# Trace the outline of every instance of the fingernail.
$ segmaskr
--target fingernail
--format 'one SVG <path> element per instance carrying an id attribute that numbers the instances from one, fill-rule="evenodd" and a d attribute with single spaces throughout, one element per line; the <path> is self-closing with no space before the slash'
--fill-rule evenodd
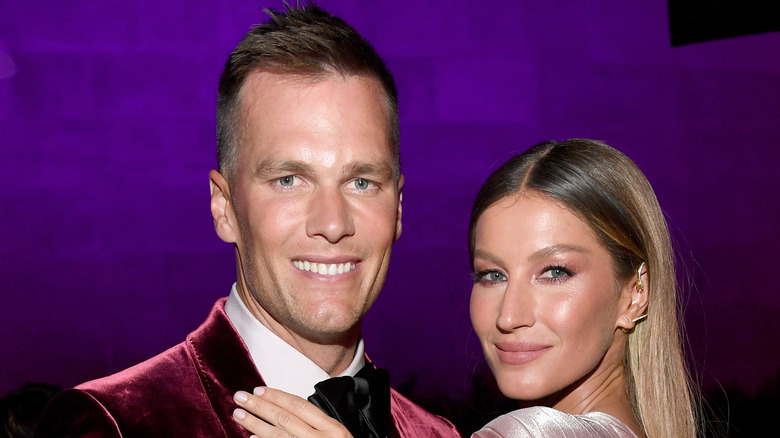
<path id="1" fill-rule="evenodd" d="M 265 387 L 255 387 L 253 391 L 253 394 L 257 396 L 261 396 L 265 391 Z"/>
<path id="2" fill-rule="evenodd" d="M 247 402 L 248 398 L 248 394 L 242 391 L 239 391 L 234 394 L 234 400 L 239 403 Z"/>
<path id="3" fill-rule="evenodd" d="M 243 420 L 246 416 L 247 412 L 242 409 L 238 408 L 236 408 L 233 413 L 233 416 L 238 419 Z"/>

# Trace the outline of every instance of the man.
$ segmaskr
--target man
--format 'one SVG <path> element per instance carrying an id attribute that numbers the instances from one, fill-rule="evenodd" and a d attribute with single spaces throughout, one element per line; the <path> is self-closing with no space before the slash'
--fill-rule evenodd
<path id="1" fill-rule="evenodd" d="M 250 30 L 231 55 L 220 80 L 218 104 L 218 170 L 210 172 L 211 210 L 218 237 L 234 245 L 238 278 L 227 299 L 218 300 L 206 322 L 181 344 L 149 360 L 117 374 L 64 391 L 49 405 L 38 429 L 38 436 L 244 436 L 248 434 L 232 420 L 234 392 L 265 384 L 304 397 L 315 393 L 315 384 L 330 377 L 363 374 L 365 359 L 360 331 L 362 317 L 378 295 L 384 281 L 392 245 L 401 233 L 401 192 L 404 180 L 400 172 L 397 97 L 393 79 L 370 45 L 347 24 L 316 7 L 308 6 L 270 13 L 272 21 Z M 394 435 L 413 437 L 458 436 L 452 424 L 421 409 L 402 396 L 385 388 L 389 407 L 385 414 Z"/>

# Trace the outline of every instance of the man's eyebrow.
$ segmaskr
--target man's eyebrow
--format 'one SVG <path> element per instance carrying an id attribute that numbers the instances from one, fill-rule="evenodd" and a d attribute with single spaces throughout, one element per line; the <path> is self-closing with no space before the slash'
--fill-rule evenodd
<path id="1" fill-rule="evenodd" d="M 377 163 L 359 162 L 350 162 L 343 167 L 343 174 L 348 176 L 357 175 L 367 175 L 382 180 L 390 179 L 393 178 L 394 173 L 391 165 L 384 162 Z"/>
<path id="2" fill-rule="evenodd" d="M 264 159 L 257 164 L 253 173 L 255 177 L 262 178 L 273 176 L 279 173 L 302 174 L 309 174 L 313 172 L 313 168 L 308 164 L 302 161 L 296 160 L 282 160 L 270 157 Z"/>
<path id="3" fill-rule="evenodd" d="M 528 257 L 528 261 L 531 262 L 537 261 L 546 257 L 569 252 L 588 253 L 589 251 L 585 248 L 577 245 L 569 244 L 558 244 L 556 245 L 551 245 L 541 249 L 535 252 Z"/>

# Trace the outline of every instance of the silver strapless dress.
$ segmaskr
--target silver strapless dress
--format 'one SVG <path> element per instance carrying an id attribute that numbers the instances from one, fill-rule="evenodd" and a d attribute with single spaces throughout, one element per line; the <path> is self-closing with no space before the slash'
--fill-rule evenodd
<path id="1" fill-rule="evenodd" d="M 634 438 L 638 438 L 630 428 L 613 416 L 599 412 L 592 412 L 582 415 L 572 415 L 547 407 L 538 406 L 514 411 L 498 417 L 487 424 L 480 430 L 473 434 L 471 438 Z"/>

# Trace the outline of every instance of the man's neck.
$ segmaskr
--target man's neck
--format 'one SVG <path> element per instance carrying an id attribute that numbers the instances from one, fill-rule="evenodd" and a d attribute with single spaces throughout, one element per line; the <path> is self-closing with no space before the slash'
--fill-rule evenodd
<path id="1" fill-rule="evenodd" d="M 259 322 L 282 340 L 300 352 L 332 377 L 337 376 L 349 367 L 355 355 L 357 343 L 360 337 L 360 326 L 358 325 L 345 332 L 326 336 L 320 334 L 307 332 L 305 328 L 297 330 L 286 326 L 277 321 L 253 300 L 247 294 L 246 289 L 238 288 L 238 294 L 249 311 Z"/>
<path id="2" fill-rule="evenodd" d="M 299 345 L 291 344 L 299 351 L 309 358 L 332 377 L 338 376 L 347 369 L 352 362 L 355 354 L 355 349 L 357 342 L 356 337 L 349 348 L 338 345 L 319 345 L 315 343 L 299 343 Z"/>
<path id="3" fill-rule="evenodd" d="M 243 341 L 256 368 L 266 385 L 305 398 L 313 393 L 315 385 L 333 375 L 322 368 L 329 365 L 323 361 L 317 363 L 262 324 L 250 311 L 239 294 L 236 286 L 234 286 L 225 302 L 224 310 L 239 336 Z M 344 365 L 336 365 L 337 369 L 343 369 L 338 376 L 353 376 L 365 365 L 364 346 L 363 340 L 358 338 L 354 349 L 346 349 L 352 356 L 352 360 L 344 370 Z"/>

